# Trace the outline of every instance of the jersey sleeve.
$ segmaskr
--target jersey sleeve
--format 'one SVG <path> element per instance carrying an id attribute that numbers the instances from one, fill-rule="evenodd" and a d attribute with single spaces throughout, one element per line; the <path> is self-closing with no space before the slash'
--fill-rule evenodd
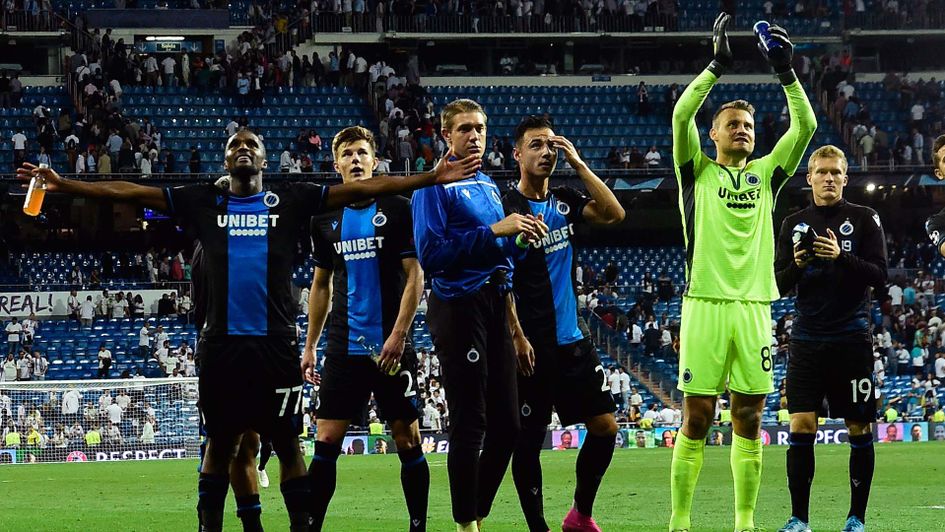
<path id="1" fill-rule="evenodd" d="M 293 183 L 291 186 L 291 192 L 294 196 L 303 206 L 303 208 L 309 216 L 314 216 L 323 212 L 324 210 L 328 194 L 329 187 L 311 183 Z"/>
<path id="2" fill-rule="evenodd" d="M 313 255 L 315 266 L 322 269 L 333 270 L 333 262 L 331 254 L 331 245 L 324 237 L 318 226 L 318 220 L 312 220 L 310 225 L 313 250 Z"/>
<path id="3" fill-rule="evenodd" d="M 771 159 L 777 166 L 771 177 L 773 190 L 779 190 L 796 171 L 816 130 L 817 125 L 816 116 L 800 81 L 795 81 L 783 87 L 787 100 L 790 119 L 789 128 L 776 144 L 771 154 Z"/>
<path id="4" fill-rule="evenodd" d="M 193 185 L 185 185 L 174 187 L 164 187 L 164 193 L 165 199 L 168 206 L 168 214 L 186 224 L 203 205 L 216 193 L 216 189 L 212 185 L 202 184 L 195 184 Z"/>
<path id="5" fill-rule="evenodd" d="M 942 244 L 945 243 L 945 208 L 942 211 L 928 218 L 925 224 L 926 233 L 937 250 L 941 248 Z"/>
<path id="6" fill-rule="evenodd" d="M 794 260 L 793 221 L 789 218 L 785 218 L 782 223 L 777 239 L 776 245 L 775 274 L 778 291 L 782 297 L 794 289 L 801 276 L 802 271 L 796 264 Z"/>
<path id="7" fill-rule="evenodd" d="M 557 199 L 568 206 L 568 212 L 565 216 L 568 222 L 577 224 L 587 222 L 583 211 L 591 199 L 580 191 L 570 187 L 557 187 L 551 191 Z"/>
<path id="8" fill-rule="evenodd" d="M 396 197 L 397 219 L 400 221 L 397 227 L 397 232 L 396 249 L 402 259 L 411 258 L 417 258 L 417 253 L 412 229 L 413 225 L 412 213 L 409 201 L 400 197 Z"/>
<path id="9" fill-rule="evenodd" d="M 674 165 L 680 168 L 691 163 L 697 166 L 702 156 L 701 144 L 695 119 L 696 115 L 718 78 L 708 70 L 704 70 L 685 89 L 674 107 L 672 117 L 673 149 Z"/>

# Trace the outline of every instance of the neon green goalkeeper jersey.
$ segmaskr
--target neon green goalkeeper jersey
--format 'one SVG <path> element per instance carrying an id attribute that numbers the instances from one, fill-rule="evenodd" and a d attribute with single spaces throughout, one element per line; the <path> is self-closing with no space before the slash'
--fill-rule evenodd
<path id="1" fill-rule="evenodd" d="M 784 86 L 791 118 L 790 127 L 769 155 L 750 161 L 744 169 L 723 167 L 702 152 L 695 115 L 718 78 L 706 69 L 683 92 L 673 112 L 673 145 L 674 167 L 679 186 L 679 204 L 682 217 L 687 257 L 687 285 L 685 296 L 726 300 L 769 302 L 779 298 L 774 272 L 774 233 L 772 216 L 776 199 L 780 190 L 796 170 L 816 129 L 816 116 L 799 81 Z"/>

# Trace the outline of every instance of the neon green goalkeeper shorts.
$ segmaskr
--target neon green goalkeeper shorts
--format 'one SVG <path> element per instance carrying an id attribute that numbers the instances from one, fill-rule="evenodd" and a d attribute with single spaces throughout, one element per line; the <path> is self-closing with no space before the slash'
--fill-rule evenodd
<path id="1" fill-rule="evenodd" d="M 682 308 L 680 340 L 680 360 L 678 388 L 687 395 L 710 396 L 722 394 L 727 386 L 730 391 L 751 395 L 769 394 L 774 391 L 773 380 L 774 354 L 771 349 L 772 327 L 770 303 L 705 299 L 684 297 Z"/>

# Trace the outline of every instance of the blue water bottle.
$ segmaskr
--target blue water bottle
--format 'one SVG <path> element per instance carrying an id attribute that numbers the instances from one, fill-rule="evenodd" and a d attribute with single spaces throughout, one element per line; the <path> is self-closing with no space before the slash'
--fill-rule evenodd
<path id="1" fill-rule="evenodd" d="M 778 41 L 773 38 L 769 30 L 770 26 L 769 22 L 762 20 L 755 23 L 753 29 L 755 34 L 759 39 L 766 52 L 769 52 L 782 46 Z"/>

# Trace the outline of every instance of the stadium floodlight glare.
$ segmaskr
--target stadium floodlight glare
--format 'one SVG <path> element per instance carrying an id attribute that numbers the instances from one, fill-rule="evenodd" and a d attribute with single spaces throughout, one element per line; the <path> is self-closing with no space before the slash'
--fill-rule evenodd
<path id="1" fill-rule="evenodd" d="M 166 41 L 184 41 L 186 37 L 182 36 L 147 36 L 145 40 L 150 42 L 159 41 L 157 42 Z"/>
<path id="2" fill-rule="evenodd" d="M 876 185 L 873 183 L 868 183 L 866 186 L 866 191 L 869 192 L 874 192 L 876 189 Z"/>

